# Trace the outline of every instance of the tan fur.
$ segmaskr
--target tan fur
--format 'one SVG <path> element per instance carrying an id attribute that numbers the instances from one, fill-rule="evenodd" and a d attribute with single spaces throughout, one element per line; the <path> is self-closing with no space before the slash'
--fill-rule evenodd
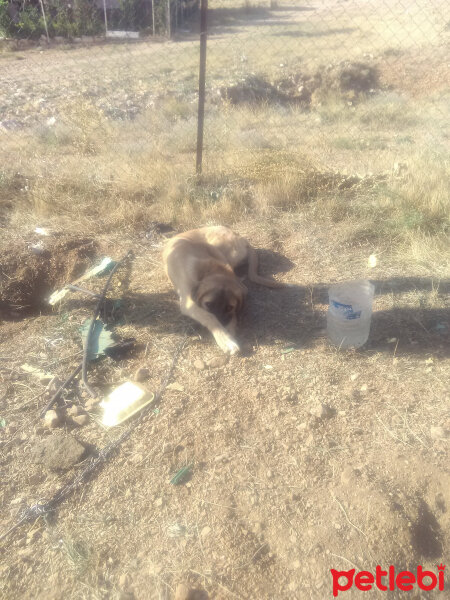
<path id="1" fill-rule="evenodd" d="M 222 351 L 233 354 L 239 351 L 239 346 L 233 338 L 237 322 L 237 315 L 243 304 L 247 290 L 234 273 L 234 268 L 248 259 L 248 274 L 250 281 L 270 287 L 284 287 L 280 282 L 257 275 L 258 260 L 256 251 L 251 247 L 247 240 L 233 233 L 229 228 L 218 226 L 196 229 L 180 234 L 169 240 L 163 251 L 163 259 L 167 274 L 179 294 L 181 311 L 210 330 Z M 217 304 L 220 309 L 222 319 L 229 320 L 225 326 L 214 313 Z"/>

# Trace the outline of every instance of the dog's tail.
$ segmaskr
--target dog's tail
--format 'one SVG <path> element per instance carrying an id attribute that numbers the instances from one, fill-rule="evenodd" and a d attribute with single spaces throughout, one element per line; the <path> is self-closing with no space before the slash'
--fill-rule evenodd
<path id="1" fill-rule="evenodd" d="M 249 279 L 253 282 L 267 287 L 274 288 L 278 288 L 285 287 L 285 284 L 276 280 L 263 277 L 258 275 L 257 271 L 258 267 L 258 258 L 257 253 L 255 249 L 249 245 L 248 248 L 248 275 Z"/>

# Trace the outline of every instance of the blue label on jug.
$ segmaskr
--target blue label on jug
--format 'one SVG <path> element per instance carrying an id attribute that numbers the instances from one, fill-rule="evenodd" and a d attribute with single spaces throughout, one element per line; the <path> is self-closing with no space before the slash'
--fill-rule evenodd
<path id="1" fill-rule="evenodd" d="M 361 314 L 361 311 L 353 311 L 353 309 L 352 305 L 343 304 L 336 301 L 332 301 L 332 303 L 333 307 L 337 309 L 343 313 L 346 319 L 350 320 L 360 318 Z"/>

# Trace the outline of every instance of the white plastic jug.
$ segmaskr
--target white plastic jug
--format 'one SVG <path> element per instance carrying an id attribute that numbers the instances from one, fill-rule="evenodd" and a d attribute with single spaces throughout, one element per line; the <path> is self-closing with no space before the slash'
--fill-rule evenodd
<path id="1" fill-rule="evenodd" d="M 329 288 L 329 306 L 327 316 L 327 332 L 329 340 L 335 345 L 342 349 L 351 348 L 358 348 L 365 344 L 369 336 L 372 313 L 372 307 L 375 288 L 369 281 L 363 280 L 335 284 Z"/>

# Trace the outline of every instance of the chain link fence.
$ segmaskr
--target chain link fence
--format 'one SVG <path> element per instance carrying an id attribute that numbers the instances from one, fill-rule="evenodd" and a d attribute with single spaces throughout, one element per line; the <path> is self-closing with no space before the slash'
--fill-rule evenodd
<path id="1" fill-rule="evenodd" d="M 320 161 L 328 170 L 352 173 L 382 171 L 404 162 L 411 154 L 448 152 L 450 68 L 450 4 L 445 0 L 418 0 L 389 2 L 385 0 L 294 0 L 272 1 L 210 0 L 208 10 L 203 175 L 220 172 L 230 178 L 248 168 L 254 177 L 263 176 L 267 165 L 288 164 L 302 156 Z M 83 181 L 95 191 L 110 185 L 130 185 L 135 193 L 159 193 L 181 173 L 185 179 L 194 174 L 197 139 L 200 13 L 198 0 L 0 0 L 0 78 L 0 153 L 2 177 L 18 173 L 27 181 Z"/>

